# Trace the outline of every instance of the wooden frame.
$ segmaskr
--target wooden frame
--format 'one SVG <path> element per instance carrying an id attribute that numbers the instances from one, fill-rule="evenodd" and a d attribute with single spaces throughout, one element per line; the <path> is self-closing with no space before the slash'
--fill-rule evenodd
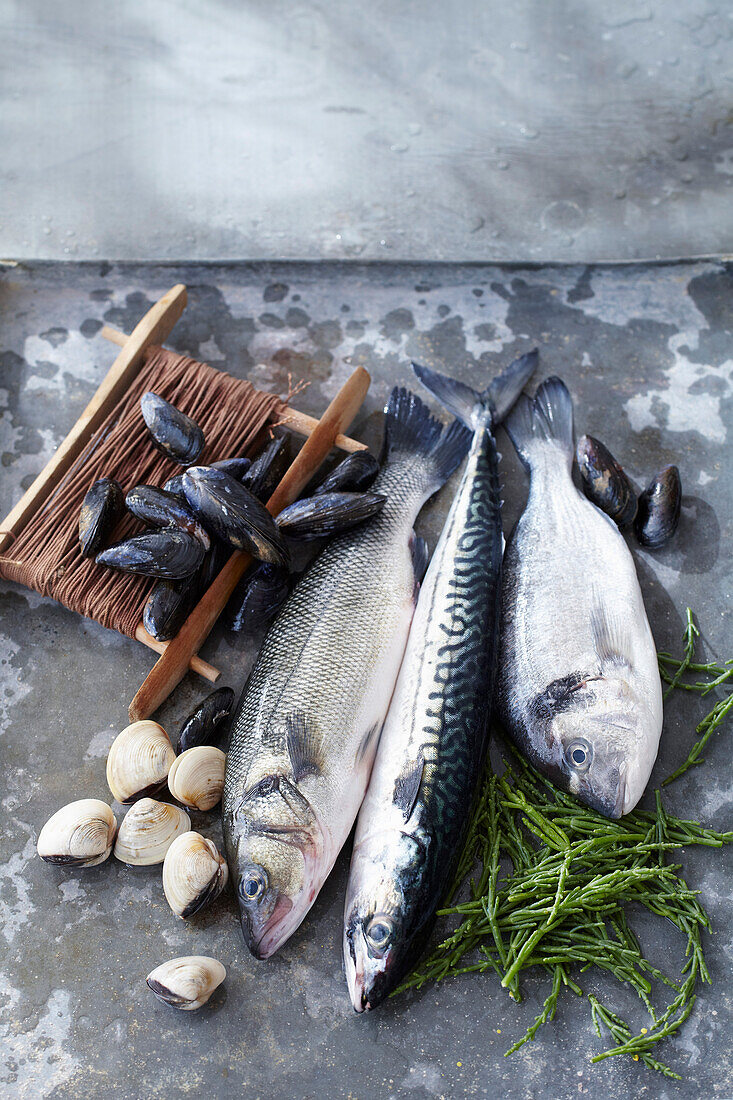
<path id="1" fill-rule="evenodd" d="M 143 364 L 146 348 L 163 343 L 188 303 L 185 285 L 175 285 L 147 312 L 129 336 L 105 325 L 101 334 L 122 348 L 95 394 L 51 459 L 0 525 L 0 555 L 8 548 L 67 473 L 107 415 L 134 381 Z M 140 623 L 136 630 L 136 639 L 161 655 L 130 705 L 131 720 L 146 717 L 163 702 L 189 669 L 215 683 L 221 673 L 196 655 L 251 560 L 248 554 L 234 553 L 217 576 L 174 639 L 169 642 L 157 642 Z M 319 421 L 290 407 L 282 423 L 297 433 L 309 437 L 266 506 L 274 515 L 294 500 L 334 446 L 350 452 L 365 449 L 365 445 L 344 435 L 362 403 L 371 381 L 367 372 L 358 367 L 339 392 Z"/>

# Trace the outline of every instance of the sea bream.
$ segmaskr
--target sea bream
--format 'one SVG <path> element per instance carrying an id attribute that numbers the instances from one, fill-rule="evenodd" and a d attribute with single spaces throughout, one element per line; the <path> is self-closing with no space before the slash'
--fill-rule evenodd
<path id="1" fill-rule="evenodd" d="M 571 396 L 560 378 L 550 378 L 540 386 L 534 399 L 522 396 L 504 424 L 530 477 L 529 499 L 507 546 L 504 564 L 498 710 L 507 732 L 541 772 L 603 814 L 614 819 L 632 810 L 645 790 L 656 756 L 662 727 L 662 693 L 656 651 L 631 553 L 613 521 L 580 493 L 573 483 L 573 409 Z"/>
<path id="2" fill-rule="evenodd" d="M 485 754 L 496 665 L 503 542 L 495 428 L 533 372 L 538 354 L 533 352 L 518 359 L 480 395 L 463 384 L 416 365 L 417 376 L 449 410 L 470 426 L 473 438 L 467 464 L 424 581 L 365 800 L 359 814 L 346 897 L 343 946 L 346 975 L 353 1007 L 358 1012 L 375 1007 L 397 985 L 420 953 L 453 874 Z"/>
<path id="3" fill-rule="evenodd" d="M 379 514 L 330 542 L 294 589 L 269 630 L 244 691 L 232 727 L 223 798 L 223 828 L 227 856 L 238 899 L 244 936 L 255 957 L 268 958 L 295 931 L 312 905 L 352 827 L 370 775 L 377 744 L 404 651 L 424 562 L 421 543 L 414 538 L 413 524 L 423 504 L 455 470 L 467 451 L 471 435 L 458 421 L 445 430 L 416 396 L 405 389 L 394 389 L 387 406 L 382 468 L 371 490 L 388 498 Z"/>

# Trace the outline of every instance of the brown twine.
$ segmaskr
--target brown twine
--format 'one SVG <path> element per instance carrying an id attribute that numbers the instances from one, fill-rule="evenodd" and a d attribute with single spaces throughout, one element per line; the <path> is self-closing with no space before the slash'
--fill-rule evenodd
<path id="1" fill-rule="evenodd" d="M 70 609 L 133 638 L 154 580 L 101 567 L 81 556 L 78 535 L 79 512 L 86 492 L 99 477 L 113 477 L 125 491 L 142 482 L 159 486 L 183 468 L 160 453 L 153 445 L 140 411 L 140 397 L 151 389 L 191 417 L 203 428 L 206 444 L 199 463 L 247 454 L 269 421 L 279 418 L 286 406 L 278 396 L 258 391 L 249 383 L 160 347 L 147 348 L 143 367 L 124 397 L 117 403 L 58 486 L 12 544 L 11 557 L 0 558 L 0 574 L 55 599 Z M 113 542 L 144 529 L 131 515 L 125 515 L 114 530 Z"/>

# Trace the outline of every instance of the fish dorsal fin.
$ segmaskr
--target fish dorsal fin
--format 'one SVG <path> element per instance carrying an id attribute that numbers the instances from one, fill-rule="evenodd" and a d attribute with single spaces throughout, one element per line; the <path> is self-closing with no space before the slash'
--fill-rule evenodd
<path id="1" fill-rule="evenodd" d="M 594 648 L 601 664 L 629 665 L 632 653 L 632 642 L 631 633 L 620 614 L 598 600 L 593 606 L 591 613 L 591 629 Z"/>
<path id="2" fill-rule="evenodd" d="M 297 712 L 285 719 L 287 749 L 291 764 L 295 783 L 310 775 L 317 776 L 322 773 L 322 741 L 313 723 L 302 714 Z"/>
<path id="3" fill-rule="evenodd" d="M 422 752 L 417 761 L 406 766 L 395 782 L 393 798 L 394 804 L 401 810 L 405 823 L 409 820 L 417 800 L 422 780 L 425 763 Z"/>

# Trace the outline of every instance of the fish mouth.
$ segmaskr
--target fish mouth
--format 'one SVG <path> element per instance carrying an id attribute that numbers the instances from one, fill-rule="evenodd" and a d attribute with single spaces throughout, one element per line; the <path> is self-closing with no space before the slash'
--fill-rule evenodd
<path id="1" fill-rule="evenodd" d="M 265 960 L 275 953 L 281 945 L 289 936 L 297 924 L 290 928 L 292 921 L 287 919 L 294 909 L 293 901 L 285 895 L 279 895 L 272 912 L 258 933 L 254 926 L 252 916 L 247 910 L 240 906 L 240 921 L 245 941 L 252 955 L 259 960 Z"/>

